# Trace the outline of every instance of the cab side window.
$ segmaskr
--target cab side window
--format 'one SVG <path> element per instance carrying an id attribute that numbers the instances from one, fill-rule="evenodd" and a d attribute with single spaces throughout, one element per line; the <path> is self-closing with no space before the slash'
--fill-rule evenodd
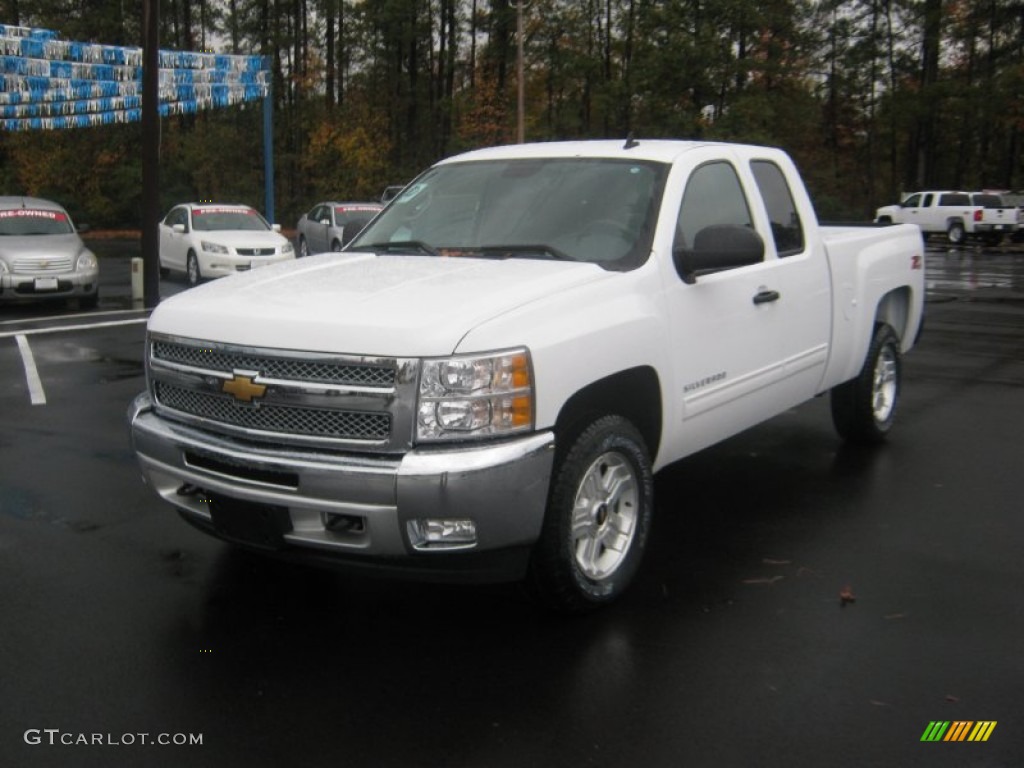
<path id="1" fill-rule="evenodd" d="M 901 203 L 901 206 L 905 208 L 915 208 L 920 206 L 921 202 L 921 194 L 914 194 L 909 197 Z"/>
<path id="2" fill-rule="evenodd" d="M 804 250 L 805 240 L 801 222 L 788 184 L 781 170 L 775 163 L 768 161 L 752 161 L 751 168 L 765 204 L 777 253 L 781 257 L 797 254 Z"/>
<path id="3" fill-rule="evenodd" d="M 733 166 L 727 162 L 715 161 L 704 165 L 696 169 L 689 178 L 683 197 L 677 222 L 673 250 L 682 250 L 700 248 L 701 242 L 721 231 L 723 226 L 753 227 L 751 214 L 739 179 Z"/>

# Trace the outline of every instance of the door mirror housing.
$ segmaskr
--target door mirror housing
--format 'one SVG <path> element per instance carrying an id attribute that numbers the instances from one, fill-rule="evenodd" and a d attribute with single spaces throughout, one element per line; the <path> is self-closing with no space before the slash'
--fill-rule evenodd
<path id="1" fill-rule="evenodd" d="M 685 284 L 695 284 L 697 277 L 721 271 L 760 263 L 764 258 L 764 241 L 758 233 L 749 227 L 725 224 L 709 226 L 697 231 L 692 248 L 677 248 L 673 250 L 673 259 L 676 270 Z"/>

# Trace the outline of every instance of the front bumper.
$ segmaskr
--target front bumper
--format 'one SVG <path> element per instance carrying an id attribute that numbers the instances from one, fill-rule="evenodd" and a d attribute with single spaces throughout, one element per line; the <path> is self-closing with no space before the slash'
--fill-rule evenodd
<path id="1" fill-rule="evenodd" d="M 419 575 L 437 580 L 501 581 L 522 578 L 530 548 L 540 535 L 554 455 L 554 436 L 549 431 L 482 446 L 417 448 L 399 456 L 344 454 L 238 441 L 167 420 L 155 413 L 148 393 L 134 399 L 127 413 L 133 446 L 146 482 L 190 522 L 213 535 L 244 545 L 266 547 L 228 534 L 211 513 L 211 499 L 225 498 L 252 506 L 253 515 L 269 509 L 284 522 L 279 542 L 269 548 L 286 557 Z M 417 521 L 428 520 L 472 520 L 476 531 L 475 543 L 451 547 L 417 542 L 412 533 Z"/>
<path id="2" fill-rule="evenodd" d="M 63 273 L 52 275 L 38 275 L 15 273 L 5 273 L 0 276 L 0 301 L 20 301 L 36 299 L 88 297 L 97 294 L 99 279 L 98 269 Z"/>
<path id="3" fill-rule="evenodd" d="M 237 272 L 243 272 L 269 265 L 295 259 L 295 254 L 278 254 L 270 256 L 247 256 L 232 254 L 211 253 L 204 251 L 199 256 L 200 270 L 203 278 L 212 278 L 228 276 Z"/>

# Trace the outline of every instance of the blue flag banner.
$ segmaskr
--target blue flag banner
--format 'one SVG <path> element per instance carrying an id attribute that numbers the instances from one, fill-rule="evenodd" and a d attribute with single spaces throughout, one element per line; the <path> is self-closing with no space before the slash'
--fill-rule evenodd
<path id="1" fill-rule="evenodd" d="M 141 117 L 143 54 L 142 48 L 61 41 L 55 31 L 0 24 L 0 130 L 14 131 L 63 129 L 140 121 Z M 266 57 L 160 50 L 159 55 L 159 112 L 162 116 L 186 114 L 264 99 L 269 93 L 270 73 Z"/>

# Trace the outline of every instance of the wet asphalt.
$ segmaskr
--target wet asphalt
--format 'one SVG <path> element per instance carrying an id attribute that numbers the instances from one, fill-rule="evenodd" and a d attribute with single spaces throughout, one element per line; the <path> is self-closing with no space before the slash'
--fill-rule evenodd
<path id="1" fill-rule="evenodd" d="M 144 312 L 131 312 L 129 261 L 137 241 L 95 241 L 103 276 L 101 306 L 90 314 L 60 307 L 0 307 L 0 764 L 14 766 L 295 766 L 492 768 L 746 766 L 1024 766 L 1024 526 L 1021 496 L 1024 415 L 1024 251 L 930 248 L 926 329 L 918 347 L 907 357 L 899 420 L 889 443 L 873 451 L 845 448 L 833 431 L 823 397 L 660 472 L 653 544 L 637 582 L 621 602 L 595 615 L 566 620 L 540 612 L 515 586 L 459 587 L 364 579 L 268 561 L 236 551 L 191 529 L 142 485 L 128 443 L 124 409 L 144 384 L 141 362 Z M 986 742 L 921 742 L 934 722 L 997 722 Z M 31 350 L 39 379 L 35 389 L 27 382 L 20 335 Z M 180 277 L 163 282 L 163 295 L 185 289 Z"/>

